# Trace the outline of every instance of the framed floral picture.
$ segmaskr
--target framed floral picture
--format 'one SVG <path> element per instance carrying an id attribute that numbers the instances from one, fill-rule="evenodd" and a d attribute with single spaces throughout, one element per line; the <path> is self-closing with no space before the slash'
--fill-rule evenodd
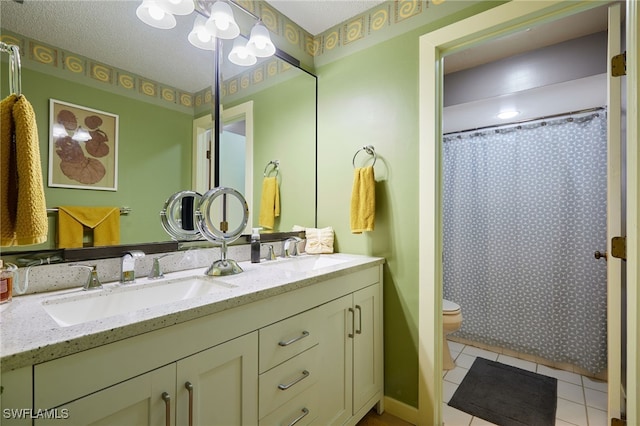
<path id="1" fill-rule="evenodd" d="M 50 99 L 50 108 L 49 131 L 50 135 L 49 150 L 49 164 L 48 187 L 56 187 L 116 191 L 118 171 L 117 165 L 118 133 L 118 116 L 113 114 L 53 99 Z"/>

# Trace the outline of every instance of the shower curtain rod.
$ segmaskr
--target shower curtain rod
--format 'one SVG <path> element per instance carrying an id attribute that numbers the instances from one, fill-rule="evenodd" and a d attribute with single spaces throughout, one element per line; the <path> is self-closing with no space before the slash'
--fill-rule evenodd
<path id="1" fill-rule="evenodd" d="M 508 123 L 506 123 L 475 128 L 450 132 L 443 134 L 445 136 L 462 133 L 485 130 L 507 126 L 513 126 L 532 122 L 537 121 L 563 117 L 572 115 L 577 114 L 581 114 L 591 112 L 601 111 L 607 109 L 604 107 L 596 107 L 575 111 L 562 113 L 544 116 L 536 118 L 529 119 Z"/>

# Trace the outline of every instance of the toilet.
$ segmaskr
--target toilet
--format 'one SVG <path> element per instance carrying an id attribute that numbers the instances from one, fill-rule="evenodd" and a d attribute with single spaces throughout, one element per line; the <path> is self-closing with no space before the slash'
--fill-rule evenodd
<path id="1" fill-rule="evenodd" d="M 447 335 L 460 329 L 462 321 L 462 316 L 460 306 L 454 302 L 443 299 L 443 303 L 442 307 L 443 313 L 443 370 L 450 370 L 455 368 L 455 363 L 451 356 L 451 355 L 447 339 Z"/>

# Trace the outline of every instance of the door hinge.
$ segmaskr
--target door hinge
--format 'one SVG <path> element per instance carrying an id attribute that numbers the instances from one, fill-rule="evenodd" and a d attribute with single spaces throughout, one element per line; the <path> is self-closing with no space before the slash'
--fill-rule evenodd
<path id="1" fill-rule="evenodd" d="M 626 426 L 626 420 L 624 420 L 616 418 L 612 418 L 611 421 L 611 426 Z"/>
<path id="2" fill-rule="evenodd" d="M 210 160 L 211 158 L 211 152 L 212 151 L 208 150 L 206 152 L 206 158 Z"/>
<path id="3" fill-rule="evenodd" d="M 626 237 L 622 236 L 617 237 L 613 237 L 611 241 L 611 255 L 616 258 L 619 258 L 626 261 Z"/>
<path id="4" fill-rule="evenodd" d="M 614 56 L 611 61 L 611 72 L 613 77 L 617 77 L 626 75 L 626 51 L 621 54 Z"/>

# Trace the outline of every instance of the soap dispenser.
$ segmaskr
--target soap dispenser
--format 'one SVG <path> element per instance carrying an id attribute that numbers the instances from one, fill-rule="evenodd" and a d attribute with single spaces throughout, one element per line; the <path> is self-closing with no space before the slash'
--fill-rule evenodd
<path id="1" fill-rule="evenodd" d="M 263 228 L 253 228 L 251 238 L 251 263 L 260 263 L 260 249 L 261 245 L 260 240 L 260 235 L 259 231 Z"/>

